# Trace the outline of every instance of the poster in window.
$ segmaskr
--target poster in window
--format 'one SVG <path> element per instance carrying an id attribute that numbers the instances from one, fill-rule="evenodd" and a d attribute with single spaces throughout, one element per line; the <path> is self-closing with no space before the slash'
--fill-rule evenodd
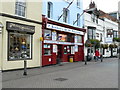
<path id="1" fill-rule="evenodd" d="M 75 45 L 75 52 L 78 52 L 78 45 Z"/>
<path id="2" fill-rule="evenodd" d="M 67 35 L 63 34 L 58 34 L 58 41 L 62 41 L 63 42 L 67 41 Z"/>
<path id="3" fill-rule="evenodd" d="M 44 33 L 44 38 L 50 40 L 51 38 L 51 31 L 49 30 L 45 30 Z"/>
<path id="4" fill-rule="evenodd" d="M 75 35 L 75 43 L 77 43 L 77 35 Z"/>
<path id="5" fill-rule="evenodd" d="M 57 53 L 57 45 L 53 45 L 53 53 Z"/>
<path id="6" fill-rule="evenodd" d="M 71 46 L 71 54 L 75 54 L 75 51 L 74 46 Z"/>
<path id="7" fill-rule="evenodd" d="M 57 35 L 56 31 L 53 31 L 52 34 L 52 40 L 56 40 L 57 39 Z"/>

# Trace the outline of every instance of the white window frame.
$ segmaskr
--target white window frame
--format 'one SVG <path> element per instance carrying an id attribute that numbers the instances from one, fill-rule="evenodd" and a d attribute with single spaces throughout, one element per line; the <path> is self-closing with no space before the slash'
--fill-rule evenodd
<path id="1" fill-rule="evenodd" d="M 24 0 L 16 0 L 15 7 L 15 15 L 17 15 L 22 17 L 26 17 L 26 1 Z"/>
<path id="2" fill-rule="evenodd" d="M 80 15 L 81 14 L 77 13 L 77 26 L 80 26 Z"/>
<path id="3" fill-rule="evenodd" d="M 68 23 L 69 17 L 69 10 L 65 8 L 63 8 L 63 22 Z"/>

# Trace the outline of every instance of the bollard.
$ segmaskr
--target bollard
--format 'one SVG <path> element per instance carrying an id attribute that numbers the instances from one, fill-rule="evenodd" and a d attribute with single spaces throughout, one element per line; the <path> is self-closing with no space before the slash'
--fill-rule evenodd
<path id="1" fill-rule="evenodd" d="M 23 75 L 25 75 L 26 77 L 27 73 L 27 60 L 24 60 L 24 71 Z"/>
<path id="2" fill-rule="evenodd" d="M 103 62 L 103 56 L 101 54 L 101 62 Z"/>
<path id="3" fill-rule="evenodd" d="M 83 61 L 85 61 L 85 65 L 87 65 L 87 56 L 86 59 Z"/>

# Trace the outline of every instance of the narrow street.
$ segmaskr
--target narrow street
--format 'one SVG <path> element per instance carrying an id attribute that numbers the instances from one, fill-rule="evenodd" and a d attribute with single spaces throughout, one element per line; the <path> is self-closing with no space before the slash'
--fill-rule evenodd
<path id="1" fill-rule="evenodd" d="M 3 75 L 3 88 L 118 88 L 118 59 L 116 58 L 105 58 L 103 62 L 97 61 L 99 62 L 93 62 L 95 61 L 88 62 L 88 65 L 84 65 L 84 62 L 78 62 L 65 64 L 62 66 L 57 66 L 59 65 L 53 66 L 40 68 L 34 69 L 29 69 L 28 72 L 28 76 L 22 76 L 23 70 L 17 71 L 4 72 Z"/>

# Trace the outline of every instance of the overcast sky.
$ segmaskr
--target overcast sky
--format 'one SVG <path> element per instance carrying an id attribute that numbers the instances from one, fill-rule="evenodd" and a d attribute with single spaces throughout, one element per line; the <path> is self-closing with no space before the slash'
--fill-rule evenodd
<path id="1" fill-rule="evenodd" d="M 102 10 L 107 13 L 115 11 L 118 11 L 118 3 L 120 0 L 93 0 L 92 1 L 95 1 L 96 4 L 98 9 Z M 84 0 L 83 1 L 83 8 L 86 9 L 88 8 L 89 4 L 90 4 L 91 0 Z"/>

